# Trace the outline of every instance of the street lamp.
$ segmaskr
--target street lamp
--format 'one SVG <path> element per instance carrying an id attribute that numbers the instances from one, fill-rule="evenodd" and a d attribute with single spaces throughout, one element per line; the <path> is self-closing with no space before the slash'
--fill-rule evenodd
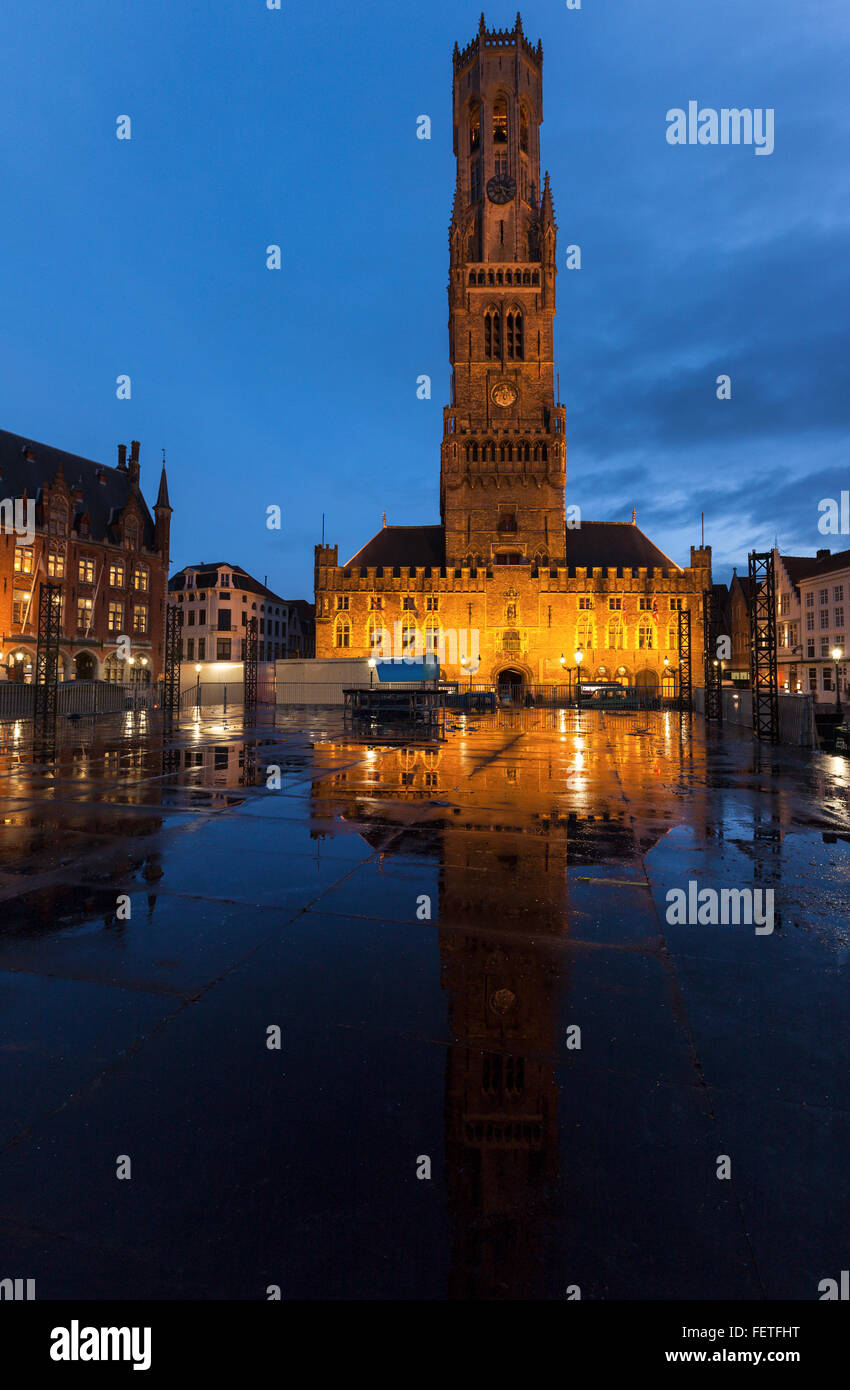
<path id="1" fill-rule="evenodd" d="M 370 688 L 372 688 L 374 683 L 374 674 L 376 666 L 376 661 L 374 657 L 369 657 L 368 664 L 370 671 Z"/>
<path id="2" fill-rule="evenodd" d="M 577 709 L 581 710 L 581 664 L 583 660 L 584 654 L 583 650 L 579 648 L 575 651 L 574 655 L 576 664 L 577 674 Z"/>
<path id="3" fill-rule="evenodd" d="M 843 654 L 843 650 L 839 645 L 832 649 L 832 657 L 835 663 L 836 689 L 836 714 L 839 720 L 841 715 L 840 690 L 839 663 Z"/>

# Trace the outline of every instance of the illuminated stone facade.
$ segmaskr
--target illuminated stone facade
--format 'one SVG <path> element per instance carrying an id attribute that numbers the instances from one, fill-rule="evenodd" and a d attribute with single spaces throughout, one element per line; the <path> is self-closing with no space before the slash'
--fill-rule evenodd
<path id="1" fill-rule="evenodd" d="M 711 585 L 711 547 L 691 548 L 690 567 L 681 569 L 632 522 L 587 522 L 565 504 L 566 454 L 565 407 L 555 399 L 554 336 L 557 231 L 548 174 L 540 183 L 539 130 L 542 119 L 542 48 L 526 41 L 519 20 L 512 31 L 487 31 L 483 24 L 470 46 L 454 53 L 454 118 L 457 183 L 450 229 L 449 330 L 453 401 L 445 408 L 440 480 L 441 525 L 385 526 L 342 567 L 333 544 L 315 547 L 317 657 L 369 657 L 382 642 L 381 655 L 435 648 L 445 677 L 519 683 L 557 683 L 566 680 L 578 647 L 584 652 L 583 675 L 672 691 L 678 660 L 677 609 L 691 610 L 693 652 L 702 653 L 702 591 Z"/>

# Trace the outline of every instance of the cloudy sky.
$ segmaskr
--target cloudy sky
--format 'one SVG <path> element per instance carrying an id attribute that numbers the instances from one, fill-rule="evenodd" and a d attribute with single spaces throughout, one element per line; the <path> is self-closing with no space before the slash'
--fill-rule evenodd
<path id="1" fill-rule="evenodd" d="M 153 495 L 165 447 L 174 515 L 174 566 L 223 558 L 245 566 L 287 597 L 311 594 L 313 545 L 324 531 L 346 560 L 381 524 L 438 521 L 439 442 L 449 387 L 447 351 L 447 230 L 454 180 L 451 140 L 451 48 L 474 37 L 481 7 L 452 3 L 293 4 L 269 12 L 265 0 L 6 1 L 0 14 L 3 213 L 0 223 L 0 427 L 113 464 L 118 441 L 142 441 L 143 481 Z M 640 0 L 584 0 L 578 12 L 551 0 L 522 7 L 525 32 L 544 46 L 543 164 L 550 170 L 560 237 L 556 353 L 568 430 L 568 496 L 588 519 L 637 520 L 662 548 L 684 564 L 704 518 L 718 579 L 775 539 L 791 553 L 848 547 L 850 540 L 818 534 L 818 501 L 850 487 L 850 7 L 845 0 Z M 666 112 L 688 104 L 775 109 L 775 151 L 667 144 Z M 513 26 L 515 8 L 486 9 L 489 27 Z M 582 270 L 565 269 L 566 244 L 581 245 Z M 268 244 L 282 246 L 282 270 L 265 268 Z M 266 530 L 266 507 L 282 507 L 282 530 Z M 732 400 L 715 399 L 719 374 L 731 375 Z M 416 399 L 416 377 L 432 377 L 432 400 Z M 431 116 L 432 140 L 415 139 L 419 114 Z M 131 376 L 132 399 L 116 400 L 116 377 Z M 132 140 L 116 140 L 118 116 L 132 117 Z"/>

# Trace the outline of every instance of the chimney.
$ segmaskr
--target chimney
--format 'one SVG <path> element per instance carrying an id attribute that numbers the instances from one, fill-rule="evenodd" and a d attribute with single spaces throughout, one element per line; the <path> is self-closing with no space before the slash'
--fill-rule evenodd
<path id="1" fill-rule="evenodd" d="M 830 557 L 831 553 L 830 548 L 820 549 L 816 552 L 816 560 L 822 560 Z"/>
<path id="2" fill-rule="evenodd" d="M 118 444 L 118 468 L 123 471 L 126 471 L 127 466 L 126 461 L 126 445 L 122 444 Z"/>
<path id="3" fill-rule="evenodd" d="M 131 484 L 138 484 L 140 472 L 139 453 L 140 445 L 139 441 L 131 441 L 130 450 L 129 472 Z"/>

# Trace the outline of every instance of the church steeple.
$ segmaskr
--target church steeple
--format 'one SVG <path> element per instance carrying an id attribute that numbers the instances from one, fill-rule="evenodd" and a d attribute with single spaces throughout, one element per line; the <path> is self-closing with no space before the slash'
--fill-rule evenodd
<path id="1" fill-rule="evenodd" d="M 441 472 L 441 513 L 445 529 L 447 562 L 451 565 L 563 561 L 565 554 L 564 492 L 565 476 L 564 410 L 555 399 L 553 336 L 557 231 L 548 176 L 540 189 L 539 129 L 542 122 L 542 49 L 525 39 L 519 14 L 512 30 L 488 31 L 483 14 L 478 34 L 467 47 L 454 53 L 454 146 L 457 162 L 457 181 L 450 229 L 449 326 L 453 400 L 445 412 Z"/>
<path id="2" fill-rule="evenodd" d="M 163 461 L 158 493 L 154 508 L 155 522 L 155 546 L 162 556 L 167 570 L 170 550 L 170 529 L 172 510 L 169 499 L 165 461 L 165 455 L 163 449 Z"/>

